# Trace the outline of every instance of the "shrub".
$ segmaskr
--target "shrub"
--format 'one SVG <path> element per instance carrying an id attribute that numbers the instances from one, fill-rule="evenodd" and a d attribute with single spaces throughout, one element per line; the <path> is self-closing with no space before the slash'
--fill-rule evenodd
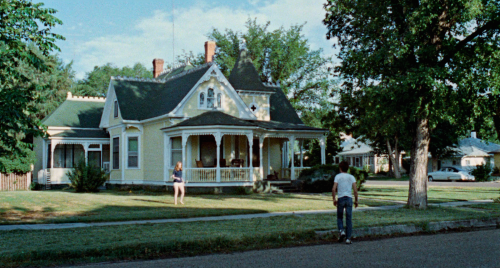
<path id="1" fill-rule="evenodd" d="M 338 165 L 326 164 L 328 165 L 318 165 L 309 169 L 302 171 L 298 179 L 305 181 L 302 185 L 302 191 L 306 192 L 321 193 L 326 192 L 330 192 L 333 187 L 334 181 L 335 176 L 340 172 Z M 368 172 L 358 168 L 354 167 L 349 167 L 348 173 L 355 177 L 358 190 L 362 190 L 363 185 L 368 177 Z"/>
<path id="2" fill-rule="evenodd" d="M 471 170 L 471 176 L 472 174 L 475 178 L 475 180 L 481 182 L 488 181 L 490 174 L 492 170 L 490 163 L 488 161 L 488 163 L 476 166 L 475 168 Z"/>
<path id="3" fill-rule="evenodd" d="M 33 191 L 37 190 L 41 190 L 41 185 L 36 182 L 32 182 L 29 187 L 30 190 Z"/>
<path id="4" fill-rule="evenodd" d="M 76 192 L 98 192 L 99 190 L 98 188 L 104 184 L 108 180 L 108 175 L 99 167 L 94 166 L 90 164 L 86 164 L 85 161 L 81 161 L 76 164 L 75 168 L 67 173 L 68 177 L 71 182 L 70 187 L 74 188 Z"/>
<path id="5" fill-rule="evenodd" d="M 498 175 L 500 174 L 500 169 L 499 168 L 495 166 L 496 167 L 493 167 L 492 172 L 493 173 L 491 174 Z"/>

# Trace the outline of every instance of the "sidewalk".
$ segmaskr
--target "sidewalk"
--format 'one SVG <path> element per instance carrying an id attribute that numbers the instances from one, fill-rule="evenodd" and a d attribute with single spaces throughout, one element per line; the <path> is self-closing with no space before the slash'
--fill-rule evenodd
<path id="1" fill-rule="evenodd" d="M 32 224 L 10 225 L 0 225 L 0 231 L 23 230 L 52 230 L 57 229 L 80 228 L 123 225 L 151 224 L 164 223 L 180 223 L 185 222 L 208 221 L 237 220 L 259 218 L 265 218 L 279 216 L 297 216 L 313 214 L 332 214 L 336 213 L 336 209 L 330 210 L 299 211 L 285 212 L 279 212 L 253 214 L 205 217 L 185 218 L 167 219 L 146 220 L 126 221 L 106 222 L 84 223 L 72 223 L 50 224 Z M 489 203 L 493 200 L 474 200 L 472 201 L 467 201 L 431 204 L 428 205 L 432 206 L 441 206 L 448 207 L 469 205 L 474 204 Z M 364 207 L 353 210 L 353 212 L 363 211 L 384 210 L 390 210 L 400 208 L 405 205 L 401 204 L 397 205 L 374 207 Z"/>

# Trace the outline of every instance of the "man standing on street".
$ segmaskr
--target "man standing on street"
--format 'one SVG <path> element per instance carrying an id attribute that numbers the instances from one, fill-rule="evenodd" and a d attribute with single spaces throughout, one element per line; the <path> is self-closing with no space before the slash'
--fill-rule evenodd
<path id="1" fill-rule="evenodd" d="M 348 162 L 342 161 L 339 165 L 340 173 L 336 175 L 333 186 L 332 191 L 333 200 L 334 204 L 337 208 L 337 222 L 338 228 L 340 235 L 339 242 L 342 242 L 346 237 L 346 244 L 351 244 L 352 226 L 352 208 L 353 204 L 352 199 L 352 191 L 354 191 L 355 200 L 354 203 L 355 208 L 359 207 L 358 206 L 358 195 L 356 186 L 356 182 L 355 177 L 347 173 L 349 166 Z M 344 231 L 343 218 L 344 208 L 346 212 L 346 229 Z M 336 195 L 338 192 L 338 200 L 336 200 Z"/>

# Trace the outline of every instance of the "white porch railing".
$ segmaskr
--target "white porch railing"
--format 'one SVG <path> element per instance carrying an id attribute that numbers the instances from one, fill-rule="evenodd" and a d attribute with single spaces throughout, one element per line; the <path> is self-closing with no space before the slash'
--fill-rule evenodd
<path id="1" fill-rule="evenodd" d="M 186 180 L 189 182 L 216 182 L 216 175 L 217 173 L 215 168 L 189 168 L 185 169 L 186 174 L 184 175 Z"/>
<path id="2" fill-rule="evenodd" d="M 248 168 L 221 168 L 221 182 L 243 181 L 249 181 L 250 179 L 250 169 Z"/>

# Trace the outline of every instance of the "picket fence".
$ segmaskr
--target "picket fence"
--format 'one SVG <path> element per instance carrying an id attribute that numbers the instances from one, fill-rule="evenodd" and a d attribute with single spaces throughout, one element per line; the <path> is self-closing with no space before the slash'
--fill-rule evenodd
<path id="1" fill-rule="evenodd" d="M 31 182 L 32 174 L 31 172 L 30 172 L 22 174 L 23 173 L 9 173 L 11 174 L 0 173 L 0 191 L 9 191 L 28 190 Z"/>

